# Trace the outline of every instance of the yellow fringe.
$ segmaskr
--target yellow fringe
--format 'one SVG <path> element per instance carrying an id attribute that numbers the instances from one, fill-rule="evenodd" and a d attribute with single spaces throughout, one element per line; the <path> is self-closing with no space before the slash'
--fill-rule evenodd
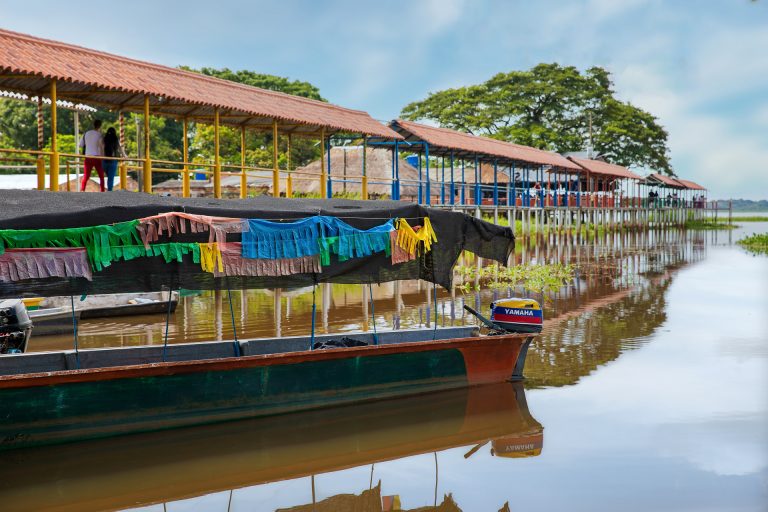
<path id="1" fill-rule="evenodd" d="M 200 243 L 200 260 L 202 271 L 213 273 L 217 268 L 220 273 L 224 272 L 223 262 L 220 250 L 217 243 Z"/>
<path id="2" fill-rule="evenodd" d="M 410 226 L 406 220 L 401 218 L 397 220 L 396 227 L 398 233 L 396 242 L 398 246 L 412 255 L 416 255 L 417 251 L 421 254 L 429 252 L 433 243 L 437 243 L 437 238 L 430 221 L 428 217 L 425 217 L 423 227 L 417 232 Z"/>

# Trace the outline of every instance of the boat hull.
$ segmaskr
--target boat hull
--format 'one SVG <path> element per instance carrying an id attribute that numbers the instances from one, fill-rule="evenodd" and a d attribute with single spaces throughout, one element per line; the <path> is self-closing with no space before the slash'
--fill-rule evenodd
<path id="1" fill-rule="evenodd" d="M 127 366 L 4 376 L 0 378 L 0 449 L 63 442 L 290 412 L 328 406 L 417 394 L 472 385 L 512 380 L 520 366 L 518 359 L 529 338 L 521 335 L 509 335 L 312 351 L 183 362 L 156 363 Z"/>

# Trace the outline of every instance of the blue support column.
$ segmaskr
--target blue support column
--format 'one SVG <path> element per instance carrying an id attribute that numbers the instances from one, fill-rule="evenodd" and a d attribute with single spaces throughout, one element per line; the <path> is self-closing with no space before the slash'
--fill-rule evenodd
<path id="1" fill-rule="evenodd" d="M 539 166 L 537 174 L 538 175 L 539 189 L 539 202 L 540 206 L 544 207 L 545 203 L 545 193 L 544 186 L 544 171 L 543 166 Z"/>
<path id="2" fill-rule="evenodd" d="M 326 140 L 326 145 L 327 167 L 327 198 L 333 198 L 332 182 L 331 171 L 331 148 L 330 135 Z"/>
<path id="3" fill-rule="evenodd" d="M 400 192 L 399 169 L 399 143 L 396 139 L 394 146 L 394 164 L 395 162 L 393 185 L 393 198 L 396 200 L 400 200 Z"/>
<path id="4" fill-rule="evenodd" d="M 419 153 L 418 164 L 418 204 L 423 204 L 423 186 L 422 163 L 422 155 L 423 154 Z"/>
<path id="5" fill-rule="evenodd" d="M 445 198 L 445 158 L 444 154 L 441 158 L 442 173 L 441 174 L 441 187 L 440 200 L 443 205 L 446 203 Z"/>
<path id="6" fill-rule="evenodd" d="M 479 206 L 482 202 L 480 183 L 480 174 L 479 161 L 476 155 L 475 157 L 475 204 Z"/>
<path id="7" fill-rule="evenodd" d="M 494 206 L 498 206 L 498 171 L 497 160 L 494 160 L 493 165 L 494 173 L 493 196 L 493 202 Z"/>
<path id="8" fill-rule="evenodd" d="M 453 205 L 455 204 L 455 192 L 454 169 L 454 153 L 452 149 L 450 157 L 450 204 Z"/>
<path id="9" fill-rule="evenodd" d="M 462 186 L 460 196 L 460 205 L 466 205 L 466 199 L 465 194 L 466 190 L 465 171 L 465 160 L 466 159 L 462 158 L 461 165 L 461 182 Z"/>
<path id="10" fill-rule="evenodd" d="M 425 155 L 426 177 L 426 201 L 425 201 L 427 205 L 431 205 L 431 183 L 429 171 L 429 144 L 424 142 L 425 146 Z"/>
<path id="11" fill-rule="evenodd" d="M 514 163 L 512 164 L 510 180 L 512 181 L 512 205 L 516 207 L 516 167 Z"/>
<path id="12" fill-rule="evenodd" d="M 529 209 L 530 205 L 530 169 L 526 164 L 525 171 L 525 177 L 526 189 L 524 202 L 524 206 Z"/>
<path id="13" fill-rule="evenodd" d="M 557 180 L 558 180 L 558 174 L 555 170 L 554 174 L 555 182 L 555 187 L 553 192 L 554 206 L 557 207 L 559 206 L 559 199 L 558 194 L 559 184 Z"/>
<path id="14" fill-rule="evenodd" d="M 394 148 L 392 152 L 391 169 L 391 199 L 396 201 L 396 192 L 395 188 L 396 172 L 395 168 L 396 154 Z M 395 145 L 397 142 L 395 140 Z"/>
<path id="15" fill-rule="evenodd" d="M 577 202 L 577 207 L 581 207 L 581 184 L 580 173 L 576 173 L 577 181 L 577 199 L 576 204 Z"/>

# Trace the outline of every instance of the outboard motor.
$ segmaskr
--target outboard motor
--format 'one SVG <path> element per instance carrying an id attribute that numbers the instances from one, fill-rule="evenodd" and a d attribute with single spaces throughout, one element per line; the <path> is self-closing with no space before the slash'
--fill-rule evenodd
<path id="1" fill-rule="evenodd" d="M 0 301 L 0 354 L 16 354 L 25 352 L 32 329 L 32 322 L 29 317 L 26 308 L 20 299 L 12 299 Z"/>
<path id="2" fill-rule="evenodd" d="M 508 332 L 523 333 L 539 333 L 542 331 L 543 319 L 543 312 L 539 303 L 533 299 L 523 298 L 509 298 L 497 300 L 491 303 L 491 321 Z"/>

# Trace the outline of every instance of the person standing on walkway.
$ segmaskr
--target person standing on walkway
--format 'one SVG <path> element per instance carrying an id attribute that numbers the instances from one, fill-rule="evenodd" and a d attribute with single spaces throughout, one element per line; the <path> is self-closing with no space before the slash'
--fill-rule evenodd
<path id="1" fill-rule="evenodd" d="M 115 128 L 112 127 L 108 128 L 103 140 L 104 144 L 104 156 L 109 157 L 121 157 L 125 158 L 125 153 L 120 144 Z M 107 176 L 107 191 L 113 191 L 114 180 L 117 170 L 118 164 L 118 160 L 105 160 L 103 166 Z"/>
<path id="2" fill-rule="evenodd" d="M 91 174 L 91 169 L 95 168 L 99 176 L 100 182 L 100 190 L 104 193 L 104 171 L 100 157 L 104 155 L 104 141 L 103 136 L 100 130 L 101 126 L 101 120 L 94 120 L 93 128 L 84 134 L 79 143 L 79 147 L 84 150 L 85 157 L 83 176 L 81 186 L 81 192 L 85 191 L 86 186 Z"/>

